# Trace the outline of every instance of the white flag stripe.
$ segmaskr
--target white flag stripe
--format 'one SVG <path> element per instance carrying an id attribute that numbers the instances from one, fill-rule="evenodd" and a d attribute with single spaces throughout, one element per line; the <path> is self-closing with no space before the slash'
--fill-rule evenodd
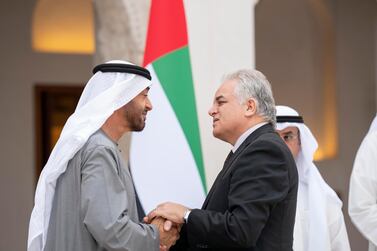
<path id="1" fill-rule="evenodd" d="M 169 201 L 180 203 L 192 208 L 200 208 L 204 200 L 205 195 L 199 173 L 192 153 L 183 131 L 172 107 L 154 71 L 153 66 L 149 64 L 148 68 L 152 74 L 153 84 L 149 93 L 150 98 L 154 109 L 147 116 L 146 127 L 141 133 L 133 133 L 132 138 L 130 152 L 130 164 L 136 189 L 142 205 L 146 213 L 153 209 L 162 202 Z"/>

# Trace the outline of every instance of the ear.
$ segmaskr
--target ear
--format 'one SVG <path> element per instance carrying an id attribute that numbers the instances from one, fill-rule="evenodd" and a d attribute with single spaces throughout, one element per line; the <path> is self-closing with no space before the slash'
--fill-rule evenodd
<path id="1" fill-rule="evenodd" d="M 256 99 L 251 98 L 249 99 L 245 102 L 246 109 L 245 114 L 246 117 L 250 117 L 256 114 L 256 110 L 257 104 L 255 100 Z"/>

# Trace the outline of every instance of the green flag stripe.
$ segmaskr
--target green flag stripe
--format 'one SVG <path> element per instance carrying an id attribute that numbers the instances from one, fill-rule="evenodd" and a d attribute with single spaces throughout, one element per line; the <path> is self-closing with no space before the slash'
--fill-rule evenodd
<path id="1" fill-rule="evenodd" d="M 204 170 L 201 146 L 198 122 L 196 107 L 195 95 L 194 91 L 189 53 L 188 47 L 186 46 L 166 55 L 153 62 L 153 67 L 156 73 L 168 99 L 175 113 L 180 124 L 191 149 L 193 155 L 198 169 L 205 192 L 207 192 L 205 174 Z"/>

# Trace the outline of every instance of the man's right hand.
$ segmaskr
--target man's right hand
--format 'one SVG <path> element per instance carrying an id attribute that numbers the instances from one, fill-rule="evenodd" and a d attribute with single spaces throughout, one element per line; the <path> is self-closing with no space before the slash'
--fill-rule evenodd
<path id="1" fill-rule="evenodd" d="M 175 243 L 179 237 L 179 226 L 171 224 L 170 228 L 164 225 L 170 225 L 166 223 L 165 224 L 165 219 L 161 217 L 156 217 L 149 223 L 155 225 L 159 231 L 160 235 L 160 250 L 168 250 L 171 246 L 175 244 Z"/>

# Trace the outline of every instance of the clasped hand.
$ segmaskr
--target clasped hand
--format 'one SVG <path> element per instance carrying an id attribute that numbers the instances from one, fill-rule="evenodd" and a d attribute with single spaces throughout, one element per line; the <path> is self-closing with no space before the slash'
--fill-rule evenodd
<path id="1" fill-rule="evenodd" d="M 168 250 L 171 246 L 175 244 L 176 241 L 179 237 L 179 232 L 183 223 L 183 217 L 188 208 L 182 205 L 169 202 L 165 202 L 167 203 L 160 204 L 145 217 L 143 218 L 146 223 L 154 224 L 158 229 L 160 233 L 160 250 L 164 251 Z"/>

